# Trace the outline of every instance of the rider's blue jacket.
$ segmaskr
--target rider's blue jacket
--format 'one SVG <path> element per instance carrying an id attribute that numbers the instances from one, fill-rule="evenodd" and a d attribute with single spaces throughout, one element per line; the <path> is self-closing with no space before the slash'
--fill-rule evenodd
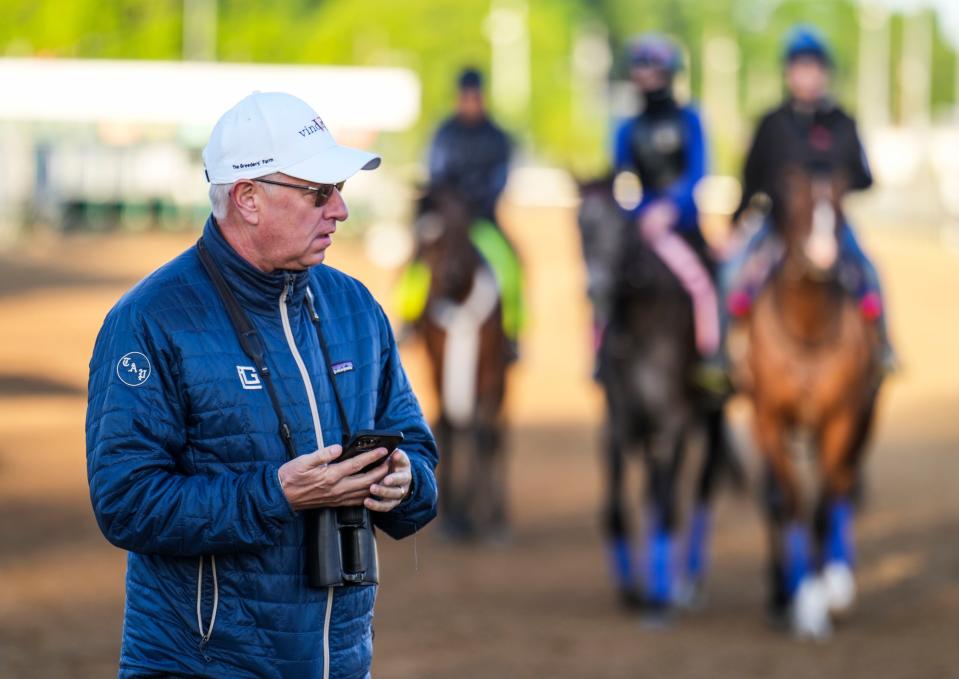
<path id="1" fill-rule="evenodd" d="M 672 201 L 679 211 L 676 229 L 681 232 L 698 232 L 699 226 L 694 194 L 695 185 L 705 176 L 707 165 L 707 148 L 700 116 L 691 106 L 679 106 L 670 98 L 663 101 L 650 102 L 642 114 L 620 123 L 615 134 L 613 158 L 615 172 L 632 171 L 639 175 L 643 192 L 642 200 L 633 211 L 633 216 L 637 216 L 654 201 L 665 199 Z"/>
<path id="2" fill-rule="evenodd" d="M 291 509 L 279 485 L 277 470 L 287 459 L 268 394 L 238 342 L 226 310 L 193 247 L 152 274 L 126 294 L 106 316 L 91 358 L 86 432 L 88 473 L 92 503 L 101 530 L 114 545 L 129 551 L 120 677 L 163 675 L 217 677 L 332 677 L 360 679 L 368 675 L 372 654 L 371 629 L 375 586 L 311 589 L 306 582 L 303 517 Z M 299 455 L 342 440 L 329 376 L 304 299 L 309 287 L 314 297 L 352 429 L 400 429 L 406 436 L 403 447 L 412 461 L 413 481 L 411 494 L 392 512 L 374 515 L 374 524 L 396 539 L 412 534 L 435 516 L 437 449 L 402 367 L 389 323 L 370 293 L 357 281 L 323 264 L 302 272 L 262 273 L 243 260 L 225 241 L 211 218 L 203 231 L 206 245 L 266 344 L 266 357 Z"/>

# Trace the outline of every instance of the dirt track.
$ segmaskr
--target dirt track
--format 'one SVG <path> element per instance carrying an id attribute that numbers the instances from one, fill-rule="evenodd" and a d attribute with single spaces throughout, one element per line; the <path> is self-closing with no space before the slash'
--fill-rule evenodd
<path id="1" fill-rule="evenodd" d="M 429 529 L 412 542 L 381 541 L 383 583 L 377 608 L 375 676 L 379 679 L 406 677 L 959 677 L 959 360 L 954 354 L 959 343 L 959 258 L 920 238 L 886 233 L 867 238 L 886 275 L 899 345 L 907 370 L 884 394 L 877 438 L 869 463 L 869 503 L 858 528 L 860 601 L 854 614 L 828 645 L 799 645 L 767 627 L 762 616 L 763 555 L 760 525 L 752 496 L 724 493 L 719 503 L 708 607 L 666 631 L 651 631 L 619 612 L 610 593 L 596 518 L 600 489 L 596 445 L 601 400 L 588 378 L 586 315 L 571 214 L 560 210 L 512 215 L 529 270 L 534 318 L 522 365 L 514 376 L 509 408 L 513 425 L 511 494 L 515 531 L 510 545 L 469 549 L 441 544 Z M 104 312 L 135 280 L 188 245 L 195 236 L 145 235 L 42 240 L 0 259 L 0 677 L 105 677 L 115 675 L 122 611 L 124 556 L 101 538 L 90 511 L 85 479 L 83 427 L 87 359 Z M 385 300 L 391 275 L 364 265 L 358 244 L 340 238 L 329 262 L 361 277 Z M 408 368 L 430 408 L 421 356 L 414 346 L 407 351 Z M 746 431 L 745 411 L 735 409 L 738 431 Z"/>

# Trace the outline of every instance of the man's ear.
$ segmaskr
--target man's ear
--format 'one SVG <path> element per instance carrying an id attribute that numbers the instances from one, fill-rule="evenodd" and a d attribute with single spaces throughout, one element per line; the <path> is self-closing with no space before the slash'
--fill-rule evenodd
<path id="1" fill-rule="evenodd" d="M 259 223 L 261 203 L 260 198 L 261 194 L 257 191 L 254 182 L 247 180 L 242 180 L 235 183 L 230 192 L 230 199 L 236 209 L 244 220 L 249 224 L 256 225 Z"/>

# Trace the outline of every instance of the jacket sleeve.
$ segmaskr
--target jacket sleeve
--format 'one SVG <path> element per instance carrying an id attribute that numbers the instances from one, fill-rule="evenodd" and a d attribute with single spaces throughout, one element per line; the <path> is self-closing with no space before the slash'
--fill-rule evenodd
<path id="1" fill-rule="evenodd" d="M 849 173 L 850 190 L 861 190 L 869 188 L 873 183 L 873 179 L 865 150 L 858 133 L 857 127 L 854 121 L 850 120 L 851 135 L 852 139 L 851 152 L 851 157 L 847 161 Z"/>
<path id="2" fill-rule="evenodd" d="M 279 486 L 276 464 L 268 464 L 246 472 L 189 473 L 183 461 L 188 450 L 187 413 L 178 378 L 178 366 L 173 348 L 164 341 L 162 330 L 126 304 L 110 312 L 98 336 L 91 361 L 86 425 L 88 478 L 94 513 L 103 534 L 115 546 L 138 553 L 177 556 L 252 551 L 273 545 L 283 526 L 295 516 Z"/>
<path id="3" fill-rule="evenodd" d="M 686 168 L 684 174 L 668 189 L 668 194 L 677 207 L 680 214 L 679 223 L 686 224 L 695 223 L 697 216 L 697 209 L 694 196 L 695 187 L 706 174 L 707 162 L 707 153 L 706 142 L 702 123 L 698 114 L 692 108 L 685 108 L 682 113 L 687 126 L 688 135 L 688 142 L 686 146 Z"/>
<path id="4" fill-rule="evenodd" d="M 438 460 L 438 453 L 433 435 L 426 422 L 401 362 L 391 328 L 382 309 L 378 308 L 380 334 L 383 344 L 381 355 L 381 375 L 376 413 L 376 428 L 401 431 L 405 437 L 401 448 L 410 458 L 413 481 L 409 495 L 398 506 L 388 513 L 372 512 L 374 524 L 396 540 L 406 537 L 419 530 L 437 515 L 437 489 L 435 470 Z"/>
<path id="5" fill-rule="evenodd" d="M 635 171 L 632 161 L 629 145 L 629 138 L 632 126 L 632 119 L 628 119 L 620 123 L 616 130 L 613 141 L 613 154 L 612 162 L 614 174 L 627 170 Z"/>
<path id="6" fill-rule="evenodd" d="M 770 124 L 770 119 L 768 115 L 761 120 L 758 126 L 747 155 L 744 166 L 742 190 L 740 204 L 731 216 L 734 227 L 744 211 L 745 211 L 753 197 L 764 190 L 765 183 L 769 180 L 765 177 L 771 170 L 764 161 L 764 149 L 771 143 Z"/>
<path id="7" fill-rule="evenodd" d="M 428 162 L 429 175 L 431 184 L 441 184 L 450 180 L 453 172 L 453 163 L 454 159 L 450 151 L 449 133 L 447 125 L 443 124 L 436 130 L 430 148 Z"/>
<path id="8" fill-rule="evenodd" d="M 488 193 L 486 199 L 486 204 L 491 212 L 495 207 L 496 201 L 505 188 L 508 180 L 510 163 L 512 152 L 512 143 L 508 135 L 497 127 L 495 139 L 493 140 L 496 151 L 493 163 L 488 174 Z"/>

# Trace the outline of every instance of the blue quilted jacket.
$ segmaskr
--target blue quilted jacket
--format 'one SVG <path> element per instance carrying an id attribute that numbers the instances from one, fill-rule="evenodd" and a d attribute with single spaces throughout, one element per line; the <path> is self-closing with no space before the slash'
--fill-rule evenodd
<path id="1" fill-rule="evenodd" d="M 120 678 L 170 674 L 206 677 L 323 677 L 361 679 L 369 674 L 372 651 L 372 619 L 376 588 L 368 585 L 311 590 L 305 581 L 304 518 L 290 508 L 279 485 L 277 471 L 287 458 L 268 393 L 242 350 L 225 309 L 193 247 L 152 274 L 126 294 L 107 315 L 91 357 L 86 431 L 88 474 L 93 507 L 100 528 L 112 544 L 129 551 Z M 342 440 L 330 379 L 304 299 L 309 287 L 314 297 L 352 429 L 402 430 L 414 473 L 411 494 L 391 513 L 373 513 L 375 526 L 396 539 L 411 535 L 434 517 L 436 510 L 436 446 L 402 367 L 388 321 L 370 293 L 357 281 L 323 264 L 304 272 L 260 273 L 234 252 L 211 219 L 203 230 L 207 247 L 268 347 L 266 357 L 299 455 Z"/>

